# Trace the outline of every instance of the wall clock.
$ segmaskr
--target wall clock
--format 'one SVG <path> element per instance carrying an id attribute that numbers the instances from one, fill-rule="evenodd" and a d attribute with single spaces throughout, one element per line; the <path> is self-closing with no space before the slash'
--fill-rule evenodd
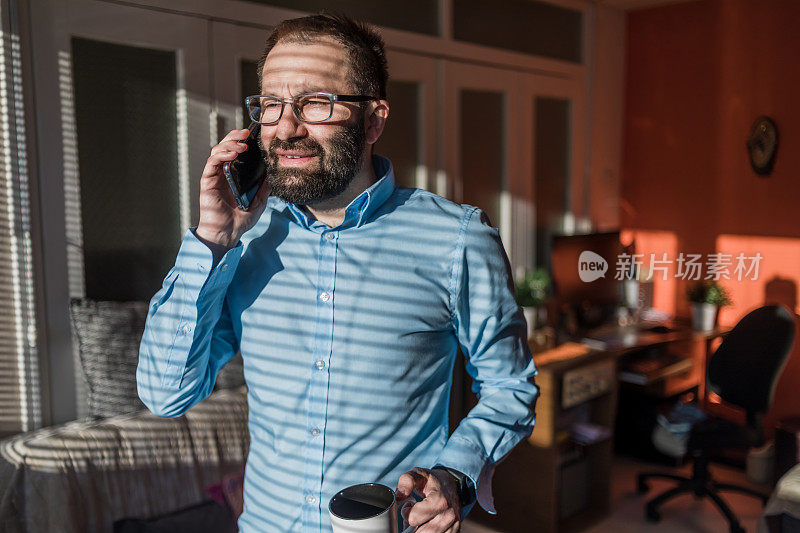
<path id="1" fill-rule="evenodd" d="M 754 171 L 759 175 L 764 176 L 769 175 L 772 171 L 776 155 L 778 143 L 778 134 L 776 126 L 773 120 L 765 115 L 757 118 L 753 125 L 747 144 L 749 152 L 751 165 Z"/>

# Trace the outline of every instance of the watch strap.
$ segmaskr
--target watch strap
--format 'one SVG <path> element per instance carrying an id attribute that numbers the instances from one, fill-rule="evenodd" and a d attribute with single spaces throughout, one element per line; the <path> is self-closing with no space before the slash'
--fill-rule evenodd
<path id="1" fill-rule="evenodd" d="M 470 478 L 465 474 L 455 469 L 440 465 L 437 465 L 432 468 L 446 471 L 456 478 L 458 483 L 457 490 L 460 503 L 462 508 L 475 502 L 476 498 L 476 490 Z"/>

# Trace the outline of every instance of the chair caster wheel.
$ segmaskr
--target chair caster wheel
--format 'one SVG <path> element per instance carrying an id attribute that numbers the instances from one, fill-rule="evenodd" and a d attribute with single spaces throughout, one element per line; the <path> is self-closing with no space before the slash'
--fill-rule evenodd
<path id="1" fill-rule="evenodd" d="M 646 508 L 646 520 L 649 522 L 659 522 L 661 519 L 660 513 L 648 505 Z"/>
<path id="2" fill-rule="evenodd" d="M 649 491 L 649 487 L 647 483 L 643 480 L 639 479 L 637 483 L 637 492 L 640 494 L 644 494 L 648 492 Z"/>

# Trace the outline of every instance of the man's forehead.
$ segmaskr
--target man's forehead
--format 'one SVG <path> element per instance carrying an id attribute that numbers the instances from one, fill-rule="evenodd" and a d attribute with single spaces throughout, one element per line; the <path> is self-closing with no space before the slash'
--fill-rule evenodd
<path id="1" fill-rule="evenodd" d="M 278 92 L 288 87 L 293 93 L 320 91 L 338 91 L 348 86 L 345 75 L 350 67 L 345 47 L 332 40 L 324 39 L 310 43 L 288 42 L 281 41 L 274 46 L 267 57 L 262 72 L 262 91 L 267 94 Z"/>

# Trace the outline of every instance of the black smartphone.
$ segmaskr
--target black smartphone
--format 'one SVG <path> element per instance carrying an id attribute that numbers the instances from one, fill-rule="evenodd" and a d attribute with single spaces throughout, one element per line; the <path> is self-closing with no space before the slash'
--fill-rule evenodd
<path id="1" fill-rule="evenodd" d="M 260 124 L 253 122 L 248 128 L 250 132 L 246 140 L 247 148 L 243 153 L 238 154 L 235 160 L 223 163 L 223 171 L 235 197 L 238 207 L 244 211 L 248 209 L 266 175 L 266 167 L 258 143 L 258 139 L 260 135 Z"/>

